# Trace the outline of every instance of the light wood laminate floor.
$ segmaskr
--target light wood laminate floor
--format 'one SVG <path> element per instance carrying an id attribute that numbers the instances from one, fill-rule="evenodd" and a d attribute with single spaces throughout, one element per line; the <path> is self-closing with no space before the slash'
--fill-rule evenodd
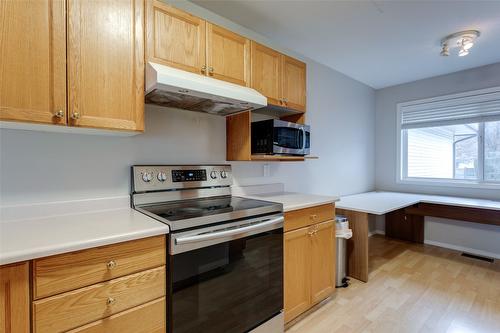
<path id="1" fill-rule="evenodd" d="M 386 239 L 382 236 L 372 236 L 370 240 L 370 269 L 369 280 L 367 284 L 353 280 L 351 285 L 345 289 L 338 289 L 332 299 L 289 328 L 286 333 L 309 333 L 402 332 L 493 333 L 500 333 L 500 260 L 493 263 L 462 257 L 458 252 L 432 246 L 415 244 Z"/>

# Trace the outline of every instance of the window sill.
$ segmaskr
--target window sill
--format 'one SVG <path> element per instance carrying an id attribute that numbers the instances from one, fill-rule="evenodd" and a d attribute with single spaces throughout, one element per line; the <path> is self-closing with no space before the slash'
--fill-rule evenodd
<path id="1" fill-rule="evenodd" d="M 419 179 L 415 178 L 406 178 L 402 179 L 398 179 L 396 180 L 398 184 L 403 184 L 421 186 L 427 186 L 450 187 L 468 188 L 489 189 L 500 189 L 500 183 L 492 182 L 479 182 L 469 181 L 453 180 L 437 179 L 423 178 Z"/>

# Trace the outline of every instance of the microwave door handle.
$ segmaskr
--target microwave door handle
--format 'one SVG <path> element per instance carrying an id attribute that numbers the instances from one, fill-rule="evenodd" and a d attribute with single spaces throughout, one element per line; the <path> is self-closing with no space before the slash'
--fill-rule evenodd
<path id="1" fill-rule="evenodd" d="M 301 129 L 303 133 L 303 138 L 302 149 L 303 153 L 305 153 L 306 145 L 306 132 L 303 126 Z"/>
<path id="2" fill-rule="evenodd" d="M 262 221 L 264 222 L 254 223 L 250 225 L 238 228 L 227 230 L 220 231 L 216 231 L 208 233 L 196 235 L 177 238 L 175 241 L 176 245 L 180 245 L 184 244 L 201 242 L 221 238 L 232 236 L 239 235 L 260 230 L 270 226 L 279 224 L 284 222 L 284 216 L 279 216 L 281 217 Z"/>

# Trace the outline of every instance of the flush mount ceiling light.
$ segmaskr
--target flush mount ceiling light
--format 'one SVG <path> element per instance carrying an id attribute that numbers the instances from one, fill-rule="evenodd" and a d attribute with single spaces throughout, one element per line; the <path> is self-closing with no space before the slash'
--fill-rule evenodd
<path id="1" fill-rule="evenodd" d="M 459 48 L 458 55 L 460 56 L 464 56 L 468 55 L 470 50 L 474 44 L 475 40 L 480 36 L 480 32 L 476 30 L 468 30 L 454 33 L 447 36 L 441 40 L 442 49 L 440 53 L 441 56 L 450 56 L 450 49 Z"/>

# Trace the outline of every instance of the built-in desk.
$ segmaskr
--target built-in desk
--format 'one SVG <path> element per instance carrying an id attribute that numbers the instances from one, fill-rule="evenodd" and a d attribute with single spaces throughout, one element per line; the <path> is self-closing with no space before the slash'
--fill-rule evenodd
<path id="1" fill-rule="evenodd" d="M 432 216 L 486 224 L 500 225 L 500 201 L 443 196 L 427 195 L 393 192 L 368 192 L 355 195 L 345 196 L 337 203 L 337 213 L 348 216 L 353 234 L 353 238 L 348 241 L 347 249 L 348 255 L 348 275 L 364 282 L 368 282 L 368 250 L 369 222 L 374 219 L 376 215 L 381 215 L 404 209 L 409 214 L 417 216 Z M 423 232 L 423 225 L 419 232 Z"/>

